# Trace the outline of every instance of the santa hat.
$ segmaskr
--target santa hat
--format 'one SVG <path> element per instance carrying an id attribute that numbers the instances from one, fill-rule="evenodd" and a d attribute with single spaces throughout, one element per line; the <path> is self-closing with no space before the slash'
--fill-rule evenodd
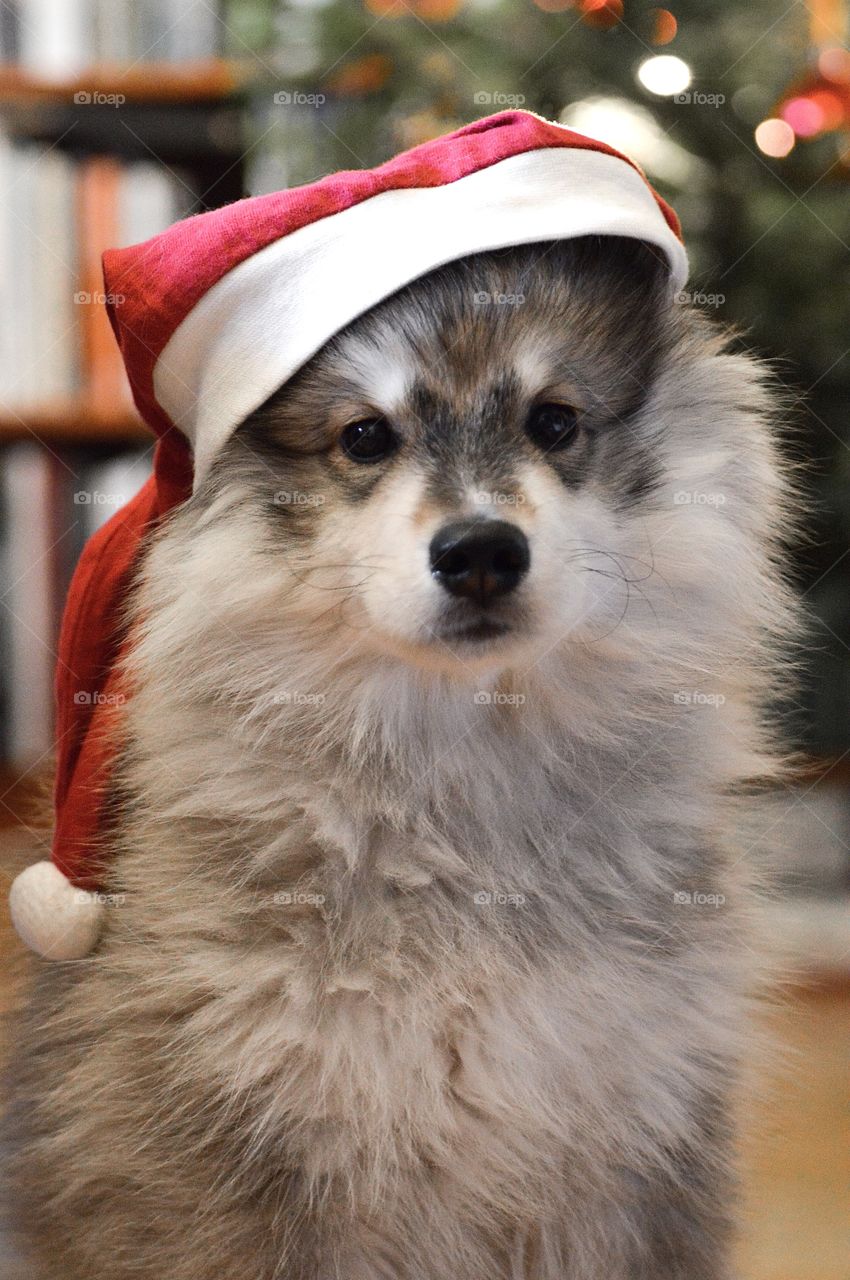
<path id="1" fill-rule="evenodd" d="M 120 745 L 120 662 L 126 601 L 146 534 L 201 481 L 235 428 L 344 326 L 401 287 L 444 263 L 484 250 L 590 234 L 632 237 L 657 246 L 669 262 L 671 300 L 687 279 L 687 262 L 676 215 L 652 189 L 635 164 L 612 148 L 527 112 L 509 110 L 407 151 L 375 169 L 338 172 L 311 185 L 249 199 L 183 221 L 141 245 L 104 254 L 105 286 L 110 314 L 137 408 L 159 438 L 150 482 L 87 544 L 71 585 L 61 633 L 56 687 L 58 755 L 52 861 L 35 864 L 15 880 L 11 895 L 12 918 L 25 941 L 42 955 L 60 959 L 81 958 L 96 944 L 102 911 L 101 837 L 108 824 L 111 768 Z"/>

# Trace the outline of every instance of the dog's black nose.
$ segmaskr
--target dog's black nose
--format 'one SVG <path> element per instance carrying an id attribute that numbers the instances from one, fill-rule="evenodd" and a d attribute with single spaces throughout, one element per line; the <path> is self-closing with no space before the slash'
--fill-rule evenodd
<path id="1" fill-rule="evenodd" d="M 482 605 L 513 590 L 530 566 L 530 549 L 525 535 L 517 526 L 506 521 L 472 519 L 450 523 L 438 531 L 430 545 L 430 561 L 433 575 L 448 592 L 455 596 L 472 598 Z"/>

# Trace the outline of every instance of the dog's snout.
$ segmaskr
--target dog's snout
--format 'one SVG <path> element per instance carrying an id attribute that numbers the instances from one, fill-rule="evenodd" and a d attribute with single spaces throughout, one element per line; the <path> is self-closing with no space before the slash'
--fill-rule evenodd
<path id="1" fill-rule="evenodd" d="M 530 566 L 530 550 L 527 538 L 515 524 L 498 520 L 463 520 L 447 524 L 437 532 L 430 545 L 430 561 L 433 575 L 450 594 L 475 600 L 480 604 L 513 591 Z"/>

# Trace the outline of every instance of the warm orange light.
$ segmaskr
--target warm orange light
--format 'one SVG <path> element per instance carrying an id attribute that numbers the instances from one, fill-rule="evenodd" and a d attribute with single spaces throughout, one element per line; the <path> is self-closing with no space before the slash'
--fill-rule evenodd
<path id="1" fill-rule="evenodd" d="M 618 24 L 623 17 L 624 7 L 622 0 L 580 0 L 580 8 L 583 20 L 588 25 L 604 29 L 610 28 Z"/>
<path id="2" fill-rule="evenodd" d="M 365 56 L 343 66 L 327 80 L 327 86 L 330 91 L 342 95 L 354 95 L 374 92 L 381 88 L 390 76 L 392 69 L 392 61 L 384 54 L 374 54 Z"/>
<path id="3" fill-rule="evenodd" d="M 364 0 L 365 8 L 377 17 L 386 18 L 384 17 L 395 18 L 401 17 L 407 10 L 405 5 L 399 0 Z"/>
<path id="4" fill-rule="evenodd" d="M 456 16 L 460 6 L 460 0 L 414 0 L 413 8 L 419 17 L 426 21 L 442 22 L 450 20 Z"/>
<path id="5" fill-rule="evenodd" d="M 760 150 L 766 155 L 772 158 L 783 158 L 788 155 L 795 145 L 795 134 L 791 125 L 784 120 L 776 118 L 770 118 L 760 123 L 755 131 L 755 141 Z"/>
<path id="6" fill-rule="evenodd" d="M 807 0 L 810 44 L 815 48 L 826 46 L 832 41 L 840 37 L 845 22 L 844 0 Z"/>
<path id="7" fill-rule="evenodd" d="M 824 130 L 832 130 L 838 128 L 844 123 L 847 112 L 844 104 L 838 94 L 827 89 L 813 91 L 809 96 L 822 112 Z"/>
<path id="8" fill-rule="evenodd" d="M 678 28 L 677 18 L 667 9 L 659 8 L 651 11 L 654 21 L 654 29 L 651 41 L 653 45 L 660 46 L 668 44 L 675 38 Z"/>
<path id="9" fill-rule="evenodd" d="M 379 18 L 398 18 L 406 15 L 416 15 L 425 21 L 440 22 L 450 20 L 456 16 L 462 0 L 364 0 L 365 8 Z"/>

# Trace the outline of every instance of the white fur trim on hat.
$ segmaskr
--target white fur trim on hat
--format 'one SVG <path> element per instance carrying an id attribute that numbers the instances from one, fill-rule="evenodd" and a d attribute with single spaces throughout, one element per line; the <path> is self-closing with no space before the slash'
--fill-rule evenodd
<path id="1" fill-rule="evenodd" d="M 65 961 L 82 959 L 94 949 L 100 934 L 104 909 L 101 898 L 74 886 L 52 861 L 39 861 L 18 875 L 11 887 L 9 901 L 11 917 L 18 934 L 28 947 L 46 959 Z"/>
<path id="2" fill-rule="evenodd" d="M 230 270 L 202 298 L 175 330 L 159 357 L 154 373 L 155 394 L 170 418 L 193 441 L 196 485 L 234 429 L 344 326 L 401 287 L 442 264 L 481 251 L 551 239 L 566 239 L 588 234 L 617 235 L 645 240 L 663 249 L 670 263 L 672 294 L 679 292 L 687 278 L 687 256 L 643 177 L 624 159 L 598 151 L 550 146 L 516 155 L 441 186 L 391 189 L 283 236 Z"/>

